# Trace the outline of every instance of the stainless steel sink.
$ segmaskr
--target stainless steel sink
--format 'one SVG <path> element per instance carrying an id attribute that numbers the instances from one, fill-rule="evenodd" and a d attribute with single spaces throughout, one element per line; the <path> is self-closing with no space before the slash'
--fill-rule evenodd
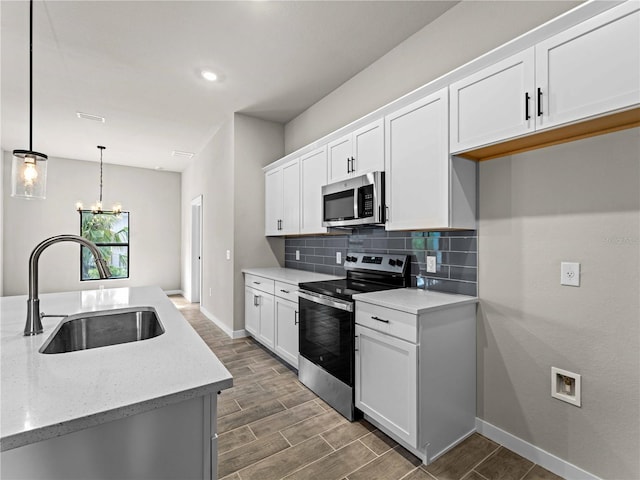
<path id="1" fill-rule="evenodd" d="M 60 323 L 38 352 L 45 354 L 56 354 L 145 340 L 161 335 L 165 331 L 153 307 L 133 307 L 129 308 L 83 313 L 70 316 Z"/>

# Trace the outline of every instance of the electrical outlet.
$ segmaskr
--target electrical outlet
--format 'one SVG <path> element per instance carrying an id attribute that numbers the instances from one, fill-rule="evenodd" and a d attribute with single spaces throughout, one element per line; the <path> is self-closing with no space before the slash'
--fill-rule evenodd
<path id="1" fill-rule="evenodd" d="M 336 262 L 337 264 L 341 264 L 342 262 L 342 255 L 340 251 L 336 252 Z"/>
<path id="2" fill-rule="evenodd" d="M 231 254 L 230 250 L 226 250 L 226 259 L 229 260 L 231 259 Z"/>
<path id="3" fill-rule="evenodd" d="M 426 269 L 427 273 L 436 273 L 437 271 L 437 260 L 436 256 L 427 256 L 426 259 Z"/>
<path id="4" fill-rule="evenodd" d="M 561 285 L 573 286 L 580 287 L 580 263 L 570 262 L 561 262 L 561 280 L 560 278 Z"/>
<path id="5" fill-rule="evenodd" d="M 551 367 L 551 395 L 553 397 L 576 406 L 581 407 L 581 375 L 561 369 L 555 367 Z"/>
<path id="6" fill-rule="evenodd" d="M 295 252 L 295 257 L 296 261 L 299 261 L 300 259 L 300 252 L 301 251 L 297 250 Z"/>
<path id="7" fill-rule="evenodd" d="M 212 289 L 210 286 L 209 291 L 209 295 L 211 298 L 212 294 Z"/>

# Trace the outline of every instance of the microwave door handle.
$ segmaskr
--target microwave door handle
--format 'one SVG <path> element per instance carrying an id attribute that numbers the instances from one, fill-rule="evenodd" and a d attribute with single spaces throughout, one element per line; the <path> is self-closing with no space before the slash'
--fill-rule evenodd
<path id="1" fill-rule="evenodd" d="M 353 199 L 354 215 L 354 219 L 358 219 L 360 217 L 359 214 L 359 210 L 358 205 L 359 207 L 359 202 L 360 190 L 357 188 L 354 189 Z"/>

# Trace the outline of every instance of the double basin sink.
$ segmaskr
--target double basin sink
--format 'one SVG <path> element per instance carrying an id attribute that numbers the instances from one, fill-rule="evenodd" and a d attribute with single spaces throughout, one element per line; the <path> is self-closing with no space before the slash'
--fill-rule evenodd
<path id="1" fill-rule="evenodd" d="M 45 354 L 57 354 L 146 340 L 162 335 L 165 331 L 153 307 L 133 307 L 127 308 L 76 314 L 65 318 L 57 327 L 38 352 Z"/>

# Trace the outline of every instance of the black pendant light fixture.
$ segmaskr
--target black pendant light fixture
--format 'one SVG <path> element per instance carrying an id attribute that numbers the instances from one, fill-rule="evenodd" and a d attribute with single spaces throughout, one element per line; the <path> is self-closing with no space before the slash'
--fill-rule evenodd
<path id="1" fill-rule="evenodd" d="M 100 145 L 96 147 L 100 150 L 100 170 L 99 193 L 99 197 L 98 201 L 91 205 L 90 210 L 93 214 L 97 214 L 108 213 L 118 214 L 122 213 L 122 206 L 119 204 L 114 204 L 111 211 L 103 211 L 103 197 L 102 193 L 103 187 L 103 153 L 106 147 Z M 76 205 L 76 210 L 79 212 L 83 212 L 83 204 L 79 201 Z"/>
<path id="2" fill-rule="evenodd" d="M 12 183 L 12 196 L 28 199 L 46 199 L 47 155 L 33 150 L 32 143 L 33 108 L 33 0 L 30 0 L 29 50 L 29 149 L 25 150 L 19 149 L 13 150 L 12 173 L 11 181 Z"/>

